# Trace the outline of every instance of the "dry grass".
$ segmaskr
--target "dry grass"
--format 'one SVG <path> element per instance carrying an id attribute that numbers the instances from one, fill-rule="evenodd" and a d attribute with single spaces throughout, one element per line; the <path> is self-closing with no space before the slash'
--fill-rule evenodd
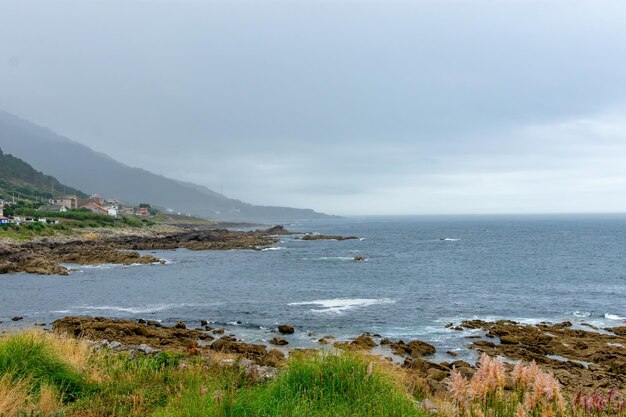
<path id="1" fill-rule="evenodd" d="M 26 381 L 14 381 L 12 376 L 7 374 L 0 377 L 0 415 L 4 417 L 12 417 L 16 416 L 21 412 L 27 411 L 30 398 L 28 393 L 29 385 Z"/>

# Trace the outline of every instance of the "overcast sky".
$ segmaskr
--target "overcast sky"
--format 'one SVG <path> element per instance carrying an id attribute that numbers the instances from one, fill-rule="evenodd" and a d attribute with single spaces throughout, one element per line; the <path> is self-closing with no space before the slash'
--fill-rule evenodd
<path id="1" fill-rule="evenodd" d="M 0 0 L 0 109 L 45 126 L 130 165 L 200 184 L 251 203 L 305 207 L 337 214 L 395 214 L 626 211 L 626 1 L 562 1 L 548 0 L 317 1 L 63 0 Z"/>

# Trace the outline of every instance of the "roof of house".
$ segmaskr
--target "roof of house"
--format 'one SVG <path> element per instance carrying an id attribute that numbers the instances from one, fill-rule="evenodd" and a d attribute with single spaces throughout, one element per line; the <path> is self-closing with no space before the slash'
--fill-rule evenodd
<path id="1" fill-rule="evenodd" d="M 98 204 L 94 202 L 88 202 L 88 203 L 81 205 L 80 208 L 83 208 L 88 206 L 92 206 L 98 209 L 103 211 L 107 211 L 107 209 Z"/>

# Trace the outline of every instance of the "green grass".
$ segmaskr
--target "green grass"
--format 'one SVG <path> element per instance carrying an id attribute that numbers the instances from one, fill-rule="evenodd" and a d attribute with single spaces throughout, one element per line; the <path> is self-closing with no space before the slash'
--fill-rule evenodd
<path id="1" fill-rule="evenodd" d="M 240 366 L 223 367 L 202 357 L 163 353 L 152 357 L 138 354 L 100 352 L 81 355 L 81 365 L 70 366 L 54 353 L 60 351 L 58 345 L 53 350 L 53 340 L 29 333 L 0 337 L 0 381 L 7 376 L 28 385 L 22 396 L 30 404 L 26 415 L 40 416 L 87 417 L 149 416 L 156 417 L 185 417 L 226 416 L 230 417 L 291 416 L 295 417 L 368 416 L 389 416 L 424 417 L 424 413 L 415 406 L 412 399 L 385 365 L 381 364 L 369 369 L 370 360 L 356 354 L 292 357 L 278 377 L 270 382 L 262 382 L 249 375 Z M 42 413 L 36 392 L 43 386 L 52 386 L 61 396 L 63 403 L 50 412 Z M 64 344 L 67 353 L 73 351 Z"/>
<path id="2" fill-rule="evenodd" d="M 232 372 L 224 374 L 212 380 L 192 378 L 181 384 L 177 393 L 170 401 L 168 405 L 153 415 L 159 417 L 224 416 L 240 417 L 249 416 L 305 416 L 309 417 L 352 416 L 399 416 L 425 416 L 423 412 L 417 409 L 413 402 L 389 374 L 376 370 L 368 371 L 368 363 L 362 356 L 342 354 L 337 356 L 333 355 L 294 358 L 290 360 L 287 370 L 274 381 L 263 384 L 250 385 L 242 375 Z"/>
<path id="3" fill-rule="evenodd" d="M 85 375 L 74 370 L 60 358 L 56 356 L 50 346 L 40 339 L 31 334 L 26 333 L 10 336 L 0 341 L 0 376 L 9 375 L 14 381 L 28 380 L 35 393 L 44 385 L 50 385 L 56 388 L 64 400 L 71 401 L 75 400 L 81 395 L 89 390 Z"/>

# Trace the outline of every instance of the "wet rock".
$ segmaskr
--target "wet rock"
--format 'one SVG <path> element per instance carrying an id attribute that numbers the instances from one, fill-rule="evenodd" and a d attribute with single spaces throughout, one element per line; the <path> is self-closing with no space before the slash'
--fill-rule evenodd
<path id="1" fill-rule="evenodd" d="M 353 260 L 356 261 L 363 261 L 366 259 L 362 256 L 358 255 L 356 256 L 354 256 Z"/>
<path id="2" fill-rule="evenodd" d="M 219 352 L 239 354 L 249 359 L 259 359 L 267 353 L 265 346 L 262 345 L 250 344 L 238 341 L 233 337 L 225 336 L 214 341 L 210 346 L 211 349 Z"/>
<path id="3" fill-rule="evenodd" d="M 445 352 L 450 356 L 455 357 L 459 356 L 458 355 L 456 352 L 450 351 Z"/>
<path id="4" fill-rule="evenodd" d="M 216 329 L 211 332 L 214 334 L 224 334 L 225 330 L 224 328 L 218 328 L 220 329 Z"/>
<path id="5" fill-rule="evenodd" d="M 153 348 L 173 352 L 186 352 L 189 346 L 196 345 L 198 340 L 213 339 L 210 335 L 198 330 L 194 330 L 152 326 L 147 324 L 141 324 L 128 320 L 109 319 L 101 317 L 67 317 L 54 321 L 52 331 L 57 334 L 61 334 L 82 339 L 97 341 L 104 340 L 113 340 L 120 344 L 138 346 L 144 344 Z"/>
<path id="6" fill-rule="evenodd" d="M 10 319 L 13 321 L 19 321 L 23 320 L 23 317 L 21 316 L 15 316 Z"/>
<path id="7" fill-rule="evenodd" d="M 174 327 L 174 328 L 179 329 L 187 329 L 186 324 L 184 322 L 180 321 L 178 321 Z"/>
<path id="8" fill-rule="evenodd" d="M 269 340 L 269 342 L 270 344 L 279 346 L 283 346 L 288 344 L 288 341 L 281 337 L 276 337 L 274 338 Z"/>
<path id="9" fill-rule="evenodd" d="M 502 335 L 504 336 L 500 336 L 500 343 L 503 344 L 512 345 L 520 343 L 518 342 L 520 341 L 516 338 L 512 336 L 506 335 Z"/>
<path id="10" fill-rule="evenodd" d="M 293 334 L 295 331 L 294 326 L 285 324 L 278 326 L 278 331 L 282 334 Z"/>
<path id="11" fill-rule="evenodd" d="M 202 326 L 206 326 L 208 325 L 208 321 L 206 320 L 200 320 L 200 325 Z"/>
<path id="12" fill-rule="evenodd" d="M 617 335 L 619 336 L 626 337 L 626 326 L 617 326 L 619 327 L 606 328 L 605 330 L 612 332 Z"/>
<path id="13" fill-rule="evenodd" d="M 490 348 L 492 349 L 496 347 L 495 343 L 489 341 L 479 340 L 470 345 L 471 347 L 478 348 Z"/>
<path id="14" fill-rule="evenodd" d="M 370 349 L 378 345 L 376 343 L 370 336 L 364 334 L 354 339 L 350 344 L 351 346 L 358 349 Z"/>

